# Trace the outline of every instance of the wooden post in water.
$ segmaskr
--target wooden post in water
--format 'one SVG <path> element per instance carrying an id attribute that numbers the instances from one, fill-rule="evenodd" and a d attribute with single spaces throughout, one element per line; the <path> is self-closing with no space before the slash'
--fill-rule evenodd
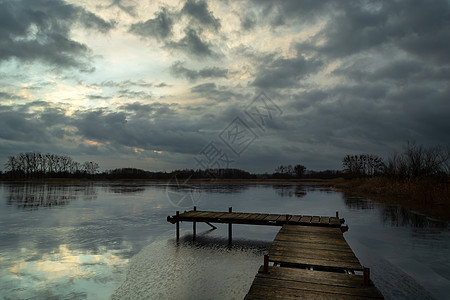
<path id="1" fill-rule="evenodd" d="M 269 261 L 269 257 L 268 255 L 264 255 L 264 259 L 263 272 L 264 274 L 268 274 L 268 267 Z"/>
<path id="2" fill-rule="evenodd" d="M 176 239 L 178 242 L 179 238 L 179 211 L 176 211 Z"/>
<path id="3" fill-rule="evenodd" d="M 290 223 L 289 222 L 289 216 L 290 215 L 286 214 L 286 224 Z"/>
<path id="4" fill-rule="evenodd" d="M 368 268 L 364 267 L 363 270 L 364 286 L 369 286 L 370 284 L 370 268 Z"/>
<path id="5" fill-rule="evenodd" d="M 231 221 L 228 225 L 228 238 L 229 236 L 228 242 L 230 246 L 232 243 L 232 224 Z M 232 207 L 229 207 L 229 213 L 232 213 Z"/>
<path id="6" fill-rule="evenodd" d="M 336 211 L 336 218 L 339 218 L 339 213 L 340 212 Z"/>
<path id="7" fill-rule="evenodd" d="M 194 220 L 193 225 L 193 240 L 197 239 L 196 238 L 196 223 Z M 195 211 L 197 210 L 195 205 L 193 209 Z"/>

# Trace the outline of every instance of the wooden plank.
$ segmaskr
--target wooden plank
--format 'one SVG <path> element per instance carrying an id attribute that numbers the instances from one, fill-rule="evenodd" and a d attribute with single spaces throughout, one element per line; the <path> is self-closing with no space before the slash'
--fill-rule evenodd
<path id="1" fill-rule="evenodd" d="M 301 223 L 309 223 L 311 222 L 311 218 L 313 217 L 309 216 L 303 216 L 300 220 Z"/>
<path id="2" fill-rule="evenodd" d="M 186 211 L 188 212 L 180 213 L 179 216 L 182 217 L 194 217 L 200 214 L 202 212 L 198 211 Z"/>
<path id="3" fill-rule="evenodd" d="M 275 239 L 277 240 L 282 239 L 306 239 L 317 240 L 317 241 L 321 240 L 327 242 L 331 242 L 346 243 L 345 239 L 341 238 L 338 236 L 330 234 L 322 235 L 307 233 L 284 232 L 283 232 L 279 233 L 278 233 Z"/>
<path id="4" fill-rule="evenodd" d="M 196 218 L 218 218 L 216 217 L 220 214 L 216 212 L 205 211 L 201 211 L 203 212 L 199 212 L 195 217 Z"/>
<path id="5" fill-rule="evenodd" d="M 328 293 L 317 291 L 304 290 L 292 288 L 284 287 L 275 288 L 272 286 L 267 286 L 256 284 L 251 286 L 248 296 L 244 299 L 260 299 L 263 297 L 262 299 L 317 299 L 322 300 L 335 299 L 339 300 L 344 299 L 367 299 L 367 297 L 341 294 L 337 293 Z M 256 298 L 252 298 L 253 296 L 257 296 Z"/>
<path id="6" fill-rule="evenodd" d="M 330 217 L 330 225 L 335 225 L 340 226 L 340 222 L 339 218 L 335 217 Z"/>
<path id="7" fill-rule="evenodd" d="M 248 218 L 248 217 L 252 215 L 250 212 L 250 214 L 248 213 L 232 213 L 234 214 L 234 218 L 233 219 L 239 220 L 243 220 Z"/>
<path id="8" fill-rule="evenodd" d="M 220 217 L 219 219 L 231 219 L 235 218 L 235 214 L 237 213 L 223 213 Z"/>
<path id="9" fill-rule="evenodd" d="M 319 249 L 312 247 L 286 247 L 282 245 L 272 245 L 269 251 L 269 256 L 273 254 L 282 253 L 293 254 L 291 255 L 297 254 L 298 256 L 305 255 L 317 255 L 317 257 L 323 256 L 324 257 L 350 257 L 356 259 L 355 255 L 350 251 L 340 251 L 332 249 Z"/>
<path id="10" fill-rule="evenodd" d="M 284 241 L 277 241 L 272 244 L 271 248 L 274 247 L 283 247 L 293 249 L 298 251 L 309 250 L 307 249 L 314 250 L 325 250 L 332 251 L 336 252 L 336 251 L 353 254 L 353 251 L 349 248 L 351 247 L 335 247 L 337 246 L 329 247 L 331 246 L 327 244 L 305 243 L 292 242 Z"/>
<path id="11" fill-rule="evenodd" d="M 343 239 L 343 235 L 340 229 L 341 228 L 327 227 L 314 226 L 294 225 L 290 225 L 294 227 L 299 227 L 297 228 L 288 228 L 280 230 L 279 234 L 283 234 L 304 235 L 327 236 L 333 236 L 338 237 Z"/>
<path id="12" fill-rule="evenodd" d="M 307 270 L 298 268 L 294 268 L 284 267 L 283 268 L 270 266 L 268 270 L 270 275 L 277 278 L 291 280 L 294 278 L 299 281 L 303 281 L 313 283 L 318 283 L 332 285 L 346 286 L 350 287 L 355 286 L 361 286 L 363 279 L 361 275 L 339 273 L 333 272 L 324 272 Z M 263 273 L 263 266 L 260 266 L 258 273 Z"/>
<path id="13" fill-rule="evenodd" d="M 275 220 L 278 222 L 286 222 L 286 214 L 282 214 Z M 291 216 L 289 214 L 288 218 L 290 219 Z"/>
<path id="14" fill-rule="evenodd" d="M 320 223 L 322 224 L 326 224 L 328 225 L 329 223 L 329 219 L 331 218 L 322 216 L 320 219 Z"/>
<path id="15" fill-rule="evenodd" d="M 253 217 L 254 220 L 259 221 L 264 219 L 270 214 L 258 214 L 258 216 Z"/>
<path id="16" fill-rule="evenodd" d="M 269 260 L 273 262 L 281 263 L 285 263 L 293 265 L 310 266 L 314 267 L 318 267 L 328 269 L 337 269 L 358 270 L 363 270 L 363 269 L 360 263 L 356 261 L 337 261 L 322 259 L 316 259 L 313 257 L 305 257 L 285 256 L 273 255 L 269 256 Z"/>
<path id="17" fill-rule="evenodd" d="M 296 253 L 284 251 L 272 250 L 269 255 L 269 260 L 272 260 L 272 257 L 288 257 L 289 261 L 293 261 L 295 259 L 299 259 L 303 261 L 311 261 L 315 263 L 301 263 L 307 265 L 318 265 L 317 261 L 321 261 L 320 266 L 326 267 L 330 264 L 333 266 L 339 265 L 354 266 L 358 269 L 362 269 L 362 267 L 357 259 L 354 255 L 344 255 L 340 253 L 329 254 L 322 252 L 311 253 L 311 252 Z"/>
<path id="18" fill-rule="evenodd" d="M 275 237 L 275 241 L 288 241 L 309 242 L 326 243 L 338 245 L 348 245 L 345 240 L 331 237 L 327 238 L 311 235 L 300 235 L 290 234 L 280 233 Z"/>
<path id="19" fill-rule="evenodd" d="M 246 220 L 250 221 L 253 220 L 258 220 L 258 216 L 259 218 L 261 214 L 257 213 L 253 213 L 249 214 L 246 218 Z"/>
<path id="20" fill-rule="evenodd" d="M 263 286 L 268 287 L 273 287 L 277 289 L 286 289 L 300 291 L 314 292 L 328 294 L 332 297 L 332 295 L 354 296 L 359 297 L 365 297 L 369 298 L 374 296 L 379 298 L 379 295 L 375 294 L 372 289 L 368 289 L 363 286 L 357 287 L 355 286 L 351 287 L 331 285 L 317 283 L 313 283 L 298 281 L 294 278 L 290 280 L 274 278 L 270 276 L 266 276 L 258 274 L 253 283 L 255 285 Z"/>
<path id="21" fill-rule="evenodd" d="M 290 220 L 290 223 L 296 223 L 301 221 L 299 220 L 303 217 L 300 215 L 293 215 Z"/>
<path id="22" fill-rule="evenodd" d="M 263 220 L 265 221 L 269 221 L 269 222 L 273 221 L 273 222 L 277 220 L 280 216 L 280 214 L 270 214 Z"/>
<path id="23" fill-rule="evenodd" d="M 318 216 L 313 216 L 311 219 L 311 223 L 314 224 L 319 224 L 320 220 L 320 217 Z"/>

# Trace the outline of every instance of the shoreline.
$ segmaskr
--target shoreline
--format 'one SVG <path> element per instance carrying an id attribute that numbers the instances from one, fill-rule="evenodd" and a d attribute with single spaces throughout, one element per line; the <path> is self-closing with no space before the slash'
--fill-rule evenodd
<path id="1" fill-rule="evenodd" d="M 0 182 L 31 182 L 36 183 L 59 182 L 116 182 L 120 181 L 129 182 L 170 182 L 175 178 L 166 178 L 168 179 L 160 178 L 136 178 L 138 179 L 130 178 L 116 178 L 118 179 L 98 178 L 40 178 L 18 179 L 0 179 Z M 194 182 L 204 182 L 213 183 L 218 182 L 241 183 L 275 183 L 279 182 L 290 183 L 297 183 L 301 182 L 314 183 L 323 183 L 331 180 L 329 179 L 303 179 L 299 178 L 291 179 L 224 179 L 220 178 L 216 179 L 206 178 L 194 178 L 187 181 Z M 184 182 L 187 180 L 184 178 L 179 178 L 178 181 L 180 182 Z"/>
<path id="2" fill-rule="evenodd" d="M 400 205 L 408 210 L 419 212 L 431 217 L 446 221 L 450 221 L 450 181 L 440 183 L 429 179 L 406 181 L 397 181 L 384 178 L 373 177 L 375 178 L 355 179 L 335 179 L 323 183 L 323 186 L 329 187 L 346 194 L 367 198 L 376 202 L 395 205 Z"/>
<path id="3" fill-rule="evenodd" d="M 200 178 L 190 179 L 187 181 L 183 178 L 178 179 L 178 184 L 184 184 L 188 182 L 207 183 L 250 184 L 304 184 L 315 185 L 332 189 L 345 194 L 367 198 L 376 202 L 395 205 L 400 205 L 406 209 L 412 211 L 417 211 L 431 217 L 446 221 L 450 221 L 450 181 L 438 184 L 433 180 L 397 181 L 375 176 L 374 178 L 351 179 L 338 178 L 334 179 L 307 179 L 303 178 L 285 179 L 222 179 Z M 101 182 L 118 183 L 122 182 L 127 183 L 166 183 L 177 184 L 173 177 L 168 179 L 156 178 L 142 178 L 138 179 L 124 178 L 120 179 L 78 178 L 40 178 L 18 179 L 0 179 L 0 182 L 15 183 L 78 183 Z"/>

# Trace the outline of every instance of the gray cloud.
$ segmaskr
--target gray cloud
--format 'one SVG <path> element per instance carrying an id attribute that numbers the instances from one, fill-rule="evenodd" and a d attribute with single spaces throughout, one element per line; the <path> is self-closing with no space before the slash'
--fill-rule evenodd
<path id="1" fill-rule="evenodd" d="M 136 81 L 131 80 L 127 80 L 118 82 L 110 80 L 101 82 L 98 86 L 111 87 L 118 87 L 122 88 L 133 87 L 144 87 L 151 88 L 153 84 L 150 82 L 141 79 Z"/>
<path id="2" fill-rule="evenodd" d="M 256 6 L 262 7 L 261 18 L 263 20 L 267 20 L 270 25 L 275 27 L 287 24 L 293 21 L 303 23 L 312 21 L 319 15 L 321 15 L 329 10 L 333 4 L 333 1 L 320 1 L 308 0 L 304 1 L 292 0 L 275 1 L 267 0 L 253 0 L 252 3 Z"/>
<path id="3" fill-rule="evenodd" d="M 144 22 L 135 23 L 130 26 L 129 32 L 144 38 L 154 38 L 162 42 L 166 48 L 186 53 L 189 57 L 199 58 L 207 56 L 214 56 L 215 54 L 212 49 L 212 45 L 201 37 L 202 33 L 205 29 L 217 32 L 221 27 L 219 19 L 215 18 L 209 9 L 206 1 L 194 1 L 188 0 L 181 10 L 171 9 L 162 6 L 159 11 L 155 13 L 155 17 Z M 189 20 L 188 24 L 184 29 L 185 36 L 179 40 L 172 39 L 173 35 L 173 28 L 175 24 L 180 22 L 183 16 L 186 16 Z"/>
<path id="4" fill-rule="evenodd" d="M 299 48 L 315 51 L 330 58 L 344 57 L 383 47 L 388 51 L 402 50 L 419 58 L 436 63 L 449 63 L 450 41 L 445 37 L 450 36 L 450 9 L 448 1 L 441 0 L 430 3 L 405 0 L 392 2 L 380 2 L 371 7 L 363 2 L 353 2 L 347 1 L 338 3 L 335 8 L 336 12 L 332 14 L 327 13 L 328 19 L 327 26 L 308 42 L 302 43 Z M 319 39 L 326 41 L 318 46 L 314 43 Z"/>
<path id="5" fill-rule="evenodd" d="M 134 34 L 143 37 L 151 37 L 155 38 L 159 40 L 164 40 L 172 36 L 173 32 L 172 31 L 175 20 L 174 19 L 174 13 L 170 12 L 166 7 L 161 7 L 159 11 L 155 13 L 155 17 L 144 22 L 140 22 L 135 24 L 132 24 L 129 31 Z"/>
<path id="6" fill-rule="evenodd" d="M 124 2 L 128 2 L 125 0 L 126 1 L 120 0 L 112 0 L 111 4 L 107 7 L 109 8 L 114 7 L 118 7 L 118 8 L 131 16 L 135 16 L 136 14 L 136 7 L 132 5 L 127 5 L 122 3 Z"/>
<path id="7" fill-rule="evenodd" d="M 181 13 L 189 16 L 199 23 L 200 26 L 204 28 L 205 27 L 209 28 L 215 31 L 217 31 L 221 26 L 219 19 L 216 19 L 211 11 L 209 11 L 208 4 L 204 1 L 187 0 L 182 8 Z"/>
<path id="8" fill-rule="evenodd" d="M 255 28 L 255 27 L 257 23 L 257 19 L 256 15 L 252 12 L 248 12 L 245 14 L 240 16 L 241 28 L 245 31 L 249 31 Z"/>
<path id="9" fill-rule="evenodd" d="M 286 58 L 282 57 L 276 58 L 271 61 L 265 63 L 261 63 L 256 78 L 252 84 L 261 88 L 283 88 L 295 86 L 298 86 L 300 80 L 305 78 L 310 75 L 316 73 L 321 68 L 323 64 L 320 60 L 312 59 L 306 59 L 300 55 L 294 58 Z"/>
<path id="10" fill-rule="evenodd" d="M 176 77 L 183 77 L 191 81 L 195 81 L 199 79 L 206 78 L 226 78 L 227 76 L 228 70 L 223 68 L 215 67 L 204 68 L 199 70 L 192 70 L 185 67 L 185 63 L 180 61 L 176 61 L 170 68 L 172 74 Z"/>
<path id="11" fill-rule="evenodd" d="M 56 0 L 36 1 L 24 0 L 22 1 L 4 2 L 0 3 L 0 49 L 0 61 L 5 61 L 14 58 L 28 62 L 39 60 L 58 67 L 75 67 L 87 71 L 91 70 L 90 66 L 90 51 L 86 45 L 70 39 L 70 29 L 74 24 L 78 24 L 88 29 L 93 29 L 104 33 L 113 28 L 114 24 L 104 20 L 82 8 Z"/>
<path id="12" fill-rule="evenodd" d="M 187 28 L 185 31 L 185 36 L 180 40 L 176 42 L 169 42 L 165 44 L 169 48 L 179 50 L 186 53 L 191 56 L 195 58 L 201 58 L 207 56 L 213 56 L 216 54 L 211 50 L 211 45 L 207 42 L 203 41 L 200 36 L 195 30 L 191 28 Z"/>
<path id="13" fill-rule="evenodd" d="M 0 106 L 0 138 L 5 146 L 16 144 L 16 150 L 25 145 L 24 151 L 48 151 L 48 145 L 57 145 L 60 149 L 67 147 L 64 152 L 75 149 L 88 151 L 75 154 L 80 155 L 96 153 L 101 154 L 117 152 L 130 153 L 129 147 L 137 147 L 152 151 L 158 149 L 175 153 L 182 153 L 195 154 L 204 146 L 207 141 L 203 135 L 199 133 L 202 123 L 201 118 L 184 115 L 176 110 L 177 106 L 173 105 L 155 102 L 150 104 L 143 104 L 138 102 L 122 105 L 117 112 L 102 108 L 78 110 L 67 116 L 65 107 L 52 105 L 42 101 L 35 101 L 24 105 L 8 106 Z M 85 139 L 103 143 L 102 147 L 97 145 L 78 147 L 79 141 Z M 64 140 L 64 144 L 60 143 Z"/>

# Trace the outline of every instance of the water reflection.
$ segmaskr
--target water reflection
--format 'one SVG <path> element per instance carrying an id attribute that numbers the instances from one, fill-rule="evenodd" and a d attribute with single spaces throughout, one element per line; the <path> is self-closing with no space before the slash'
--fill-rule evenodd
<path id="1" fill-rule="evenodd" d="M 427 227 L 446 228 L 448 224 L 447 222 L 440 220 L 431 218 L 425 215 L 415 211 L 408 210 L 399 205 L 393 205 L 381 204 L 377 205 L 377 203 L 369 199 L 354 196 L 346 194 L 343 194 L 344 202 L 348 208 L 359 210 L 373 210 L 376 208 L 380 209 L 380 215 L 383 223 L 396 227 L 416 227 L 420 228 Z"/>
<path id="2" fill-rule="evenodd" d="M 252 186 L 251 184 L 231 183 L 211 183 L 207 182 L 195 181 L 180 182 L 170 181 L 166 186 L 167 189 L 178 192 L 187 191 L 197 190 L 206 193 L 231 194 L 236 194 L 241 193 L 247 190 Z"/>
<path id="3" fill-rule="evenodd" d="M 114 193 L 123 194 L 128 193 L 126 194 L 142 193 L 145 191 L 146 187 L 145 185 L 138 185 L 130 183 L 131 184 L 116 184 L 106 185 L 107 191 L 110 192 Z"/>
<path id="4" fill-rule="evenodd" d="M 296 197 L 300 198 L 306 196 L 307 192 L 307 187 L 301 184 L 294 184 L 296 185 L 288 184 L 275 184 L 272 186 L 276 193 L 282 197 Z"/>
<path id="5" fill-rule="evenodd" d="M 90 251 L 73 250 L 66 244 L 60 244 L 58 248 L 48 253 L 39 253 L 35 250 L 26 248 L 21 248 L 15 259 L 10 261 L 7 268 L 0 271 L 2 282 L 5 286 L 20 286 L 25 283 L 29 286 L 33 286 L 33 289 L 4 289 L 6 298 L 24 299 L 33 298 L 39 299 L 58 298 L 62 297 L 66 299 L 77 298 L 97 298 L 103 290 L 109 290 L 111 293 L 115 286 L 114 282 L 118 280 L 113 278 L 110 269 L 119 268 L 124 269 L 129 260 L 121 257 L 120 251 L 108 249 L 104 247 L 99 249 L 94 253 Z M 74 286 L 76 290 L 83 290 L 84 292 L 73 294 Z"/>
<path id="6" fill-rule="evenodd" d="M 375 208 L 375 202 L 366 198 L 363 198 L 350 195 L 346 194 L 343 194 L 343 198 L 345 203 L 348 208 L 360 210 L 371 210 Z"/>
<path id="7" fill-rule="evenodd" d="M 425 215 L 418 212 L 408 210 L 398 205 L 384 205 L 381 210 L 381 214 L 383 223 L 389 223 L 389 225 L 398 227 L 400 226 L 417 227 L 421 228 L 426 227 L 447 228 L 447 222 L 431 218 Z"/>
<path id="8" fill-rule="evenodd" d="M 228 247 L 226 239 L 221 239 L 199 236 L 196 242 L 192 242 L 192 238 L 188 235 L 177 243 L 173 240 L 158 241 L 149 245 L 133 258 L 125 281 L 113 294 L 112 299 L 140 299 L 144 298 L 159 299 L 240 299 L 244 298 L 262 261 L 263 254 L 267 253 L 271 243 L 267 242 L 258 243 L 236 239 L 232 247 Z"/>
<path id="9" fill-rule="evenodd" d="M 34 210 L 43 207 L 62 206 L 67 204 L 81 196 L 82 196 L 84 200 L 94 200 L 97 195 L 93 184 L 87 184 L 79 186 L 78 185 L 58 184 L 22 183 L 24 184 L 12 184 L 6 185 L 6 200 L 8 205 L 14 205 L 19 208 L 29 210 Z"/>

